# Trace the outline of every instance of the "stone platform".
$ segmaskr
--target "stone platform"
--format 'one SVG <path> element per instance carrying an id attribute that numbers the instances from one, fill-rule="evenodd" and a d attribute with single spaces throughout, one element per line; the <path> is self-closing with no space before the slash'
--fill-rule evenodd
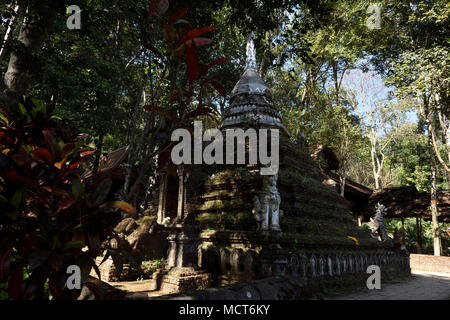
<path id="1" fill-rule="evenodd" d="M 160 286 L 159 290 L 165 292 L 169 293 L 182 292 L 187 292 L 200 289 L 205 289 L 211 286 L 211 276 L 210 274 L 200 270 L 198 268 L 186 267 L 175 267 L 166 273 L 161 275 Z"/>

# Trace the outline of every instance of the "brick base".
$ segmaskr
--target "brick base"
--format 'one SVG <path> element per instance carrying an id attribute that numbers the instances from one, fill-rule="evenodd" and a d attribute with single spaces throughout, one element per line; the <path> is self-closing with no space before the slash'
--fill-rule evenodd
<path id="1" fill-rule="evenodd" d="M 205 289 L 211 286 L 211 276 L 210 274 L 195 268 L 185 267 L 173 267 L 168 273 L 161 275 L 161 283 L 160 290 L 169 293 L 179 293 L 192 291 L 201 289 Z"/>

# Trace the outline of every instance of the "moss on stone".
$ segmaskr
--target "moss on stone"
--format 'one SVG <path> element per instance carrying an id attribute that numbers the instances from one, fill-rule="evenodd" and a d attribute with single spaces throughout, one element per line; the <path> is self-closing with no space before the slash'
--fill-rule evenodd
<path id="1" fill-rule="evenodd" d="M 246 231 L 256 230 L 256 222 L 253 215 L 250 211 L 243 211 L 235 212 L 224 211 L 216 213 L 201 213 L 197 215 L 197 219 L 202 227 L 207 227 L 211 228 L 215 230 L 248 230 Z"/>
<path id="2" fill-rule="evenodd" d="M 152 222 L 155 221 L 156 221 L 156 216 L 143 216 L 143 217 L 137 220 L 136 221 L 137 224 L 140 225 L 148 221 Z"/>

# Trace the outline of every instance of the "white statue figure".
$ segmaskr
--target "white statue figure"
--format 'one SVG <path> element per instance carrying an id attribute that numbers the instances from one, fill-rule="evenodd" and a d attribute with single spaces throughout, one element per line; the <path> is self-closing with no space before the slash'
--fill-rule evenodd
<path id="1" fill-rule="evenodd" d="M 386 208 L 383 204 L 378 203 L 375 207 L 376 211 L 375 217 L 374 218 L 370 218 L 370 222 L 368 224 L 371 230 L 371 235 L 373 238 L 377 238 L 382 241 L 390 241 L 392 240 L 388 235 L 385 228 L 384 217 L 386 213 L 387 209 Z"/>
<path id="2" fill-rule="evenodd" d="M 253 213 L 258 223 L 258 229 L 264 231 L 270 230 L 277 231 L 281 231 L 279 224 L 279 219 L 282 215 L 282 211 L 280 208 L 281 198 L 276 186 L 278 175 L 277 174 L 269 176 L 263 176 L 263 189 L 259 195 L 255 195 L 253 199 L 254 205 Z"/>

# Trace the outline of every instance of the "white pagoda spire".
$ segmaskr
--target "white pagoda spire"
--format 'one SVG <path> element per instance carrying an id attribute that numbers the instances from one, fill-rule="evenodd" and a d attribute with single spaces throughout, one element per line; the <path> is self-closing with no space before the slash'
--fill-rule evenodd
<path id="1" fill-rule="evenodd" d="M 248 37 L 247 45 L 246 50 L 246 70 L 249 69 L 257 70 L 256 57 L 256 51 L 253 38 L 254 38 L 254 34 L 255 33 L 251 32 Z"/>

